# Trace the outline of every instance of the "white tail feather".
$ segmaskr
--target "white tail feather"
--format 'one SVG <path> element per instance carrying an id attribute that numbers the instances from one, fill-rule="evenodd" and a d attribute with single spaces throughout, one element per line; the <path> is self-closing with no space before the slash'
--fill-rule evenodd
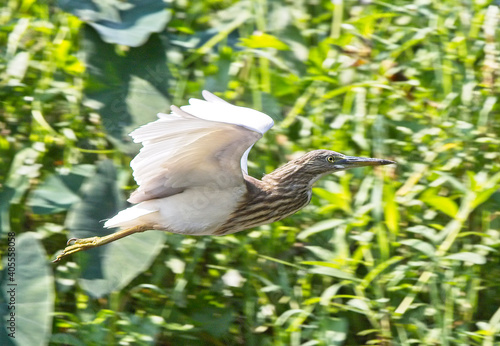
<path id="1" fill-rule="evenodd" d="M 145 208 L 142 203 L 131 207 L 120 212 L 115 216 L 105 222 L 104 227 L 108 228 L 121 227 L 132 227 L 142 223 L 141 220 L 145 216 L 152 213 L 156 212 L 158 210 L 151 208 Z"/>

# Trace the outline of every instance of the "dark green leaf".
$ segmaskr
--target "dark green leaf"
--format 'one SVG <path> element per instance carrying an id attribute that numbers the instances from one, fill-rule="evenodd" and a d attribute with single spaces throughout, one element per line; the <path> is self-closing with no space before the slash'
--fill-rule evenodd
<path id="1" fill-rule="evenodd" d="M 164 232 L 151 231 L 141 234 L 132 235 L 110 244 L 83 252 L 78 254 L 83 271 L 82 276 L 79 280 L 81 286 L 93 297 L 100 297 L 123 287 L 141 272 L 147 269 L 162 247 L 164 240 Z M 103 161 L 98 165 L 96 174 L 87 180 L 82 188 L 82 199 L 71 208 L 68 214 L 66 225 L 71 231 L 70 237 L 83 238 L 95 236 L 104 236 L 110 234 L 114 231 L 103 228 L 103 221 L 111 217 L 124 207 L 124 201 L 117 186 L 115 169 L 110 161 Z"/>
<path id="2" fill-rule="evenodd" d="M 134 129 L 148 122 L 156 120 L 156 114 L 160 112 L 168 112 L 170 104 L 168 93 L 170 75 L 167 65 L 164 46 L 157 35 L 153 35 L 144 46 L 136 48 L 131 48 L 125 56 L 117 54 L 113 45 L 102 42 L 99 37 L 93 29 L 86 27 L 84 31 L 83 47 L 85 52 L 85 61 L 88 67 L 89 79 L 85 89 L 86 103 L 89 107 L 94 108 L 100 113 L 103 123 L 114 142 L 123 150 L 134 154 L 138 149 L 137 144 L 132 144 L 128 133 Z"/>
<path id="3" fill-rule="evenodd" d="M 12 309 L 1 311 L 6 314 L 1 318 L 4 322 L 13 318 L 15 327 L 7 332 L 14 332 L 16 345 L 45 345 L 50 337 L 54 300 L 54 281 L 50 266 L 44 249 L 35 233 L 29 232 L 23 234 L 18 237 L 9 235 L 8 245 L 14 249 L 9 249 L 7 256 L 3 260 L 4 270 L 2 274 L 1 294 L 7 302 L 11 303 Z M 13 340 L 3 334 L 5 328 L 1 328 L 0 337 L 0 344 L 7 345 Z M 14 270 L 9 274 L 9 263 L 13 265 Z"/>

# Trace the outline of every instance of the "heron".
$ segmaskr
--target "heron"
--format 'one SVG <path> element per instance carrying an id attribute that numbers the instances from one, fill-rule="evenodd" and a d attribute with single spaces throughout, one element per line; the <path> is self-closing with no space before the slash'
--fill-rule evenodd
<path id="1" fill-rule="evenodd" d="M 311 151 L 289 162 L 260 179 L 248 175 L 247 161 L 249 152 L 253 146 L 274 124 L 272 118 L 261 112 L 248 108 L 233 105 L 207 91 L 202 91 L 204 100 L 190 99 L 188 105 L 180 107 L 172 106 L 169 114 L 159 113 L 157 120 L 139 127 L 130 134 L 134 142 L 142 144 L 142 148 L 130 164 L 138 187 L 127 200 L 133 205 L 105 222 L 103 227 L 120 229 L 108 236 L 79 239 L 73 238 L 68 241 L 67 246 L 54 262 L 60 261 L 63 257 L 84 250 L 104 245 L 135 233 L 151 230 L 157 230 L 186 235 L 206 235 L 223 236 L 280 220 L 300 210 L 310 202 L 313 184 L 325 175 L 358 167 L 394 164 L 392 160 L 350 156 L 324 149 Z"/>

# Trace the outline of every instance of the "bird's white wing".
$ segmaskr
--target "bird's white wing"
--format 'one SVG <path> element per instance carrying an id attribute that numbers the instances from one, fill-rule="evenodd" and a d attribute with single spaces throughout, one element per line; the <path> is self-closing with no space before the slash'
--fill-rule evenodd
<path id="1" fill-rule="evenodd" d="M 140 187 L 129 198 L 130 203 L 138 203 L 150 199 L 167 197 L 181 192 L 190 187 L 228 188 L 241 186 L 244 181 L 242 171 L 246 172 L 248 152 L 253 145 L 273 124 L 272 119 L 263 113 L 246 108 L 234 106 L 204 90 L 203 95 L 206 101 L 191 99 L 190 105 L 179 108 L 173 106 L 171 114 L 158 114 L 159 119 L 141 127 L 131 133 L 134 141 L 142 143 L 143 147 L 131 163 L 135 180 Z"/>

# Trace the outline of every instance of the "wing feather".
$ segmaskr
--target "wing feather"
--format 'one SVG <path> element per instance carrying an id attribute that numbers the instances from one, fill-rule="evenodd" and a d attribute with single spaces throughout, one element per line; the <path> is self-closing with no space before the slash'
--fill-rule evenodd
<path id="1" fill-rule="evenodd" d="M 134 142 L 142 143 L 143 147 L 131 163 L 134 173 L 134 177 L 139 187 L 129 198 L 130 203 L 137 203 L 151 199 L 167 197 L 181 192 L 189 188 L 215 187 L 223 189 L 245 185 L 242 171 L 246 171 L 246 158 L 251 147 L 273 124 L 272 119 L 265 114 L 246 108 L 233 106 L 205 90 L 203 94 L 205 101 L 191 99 L 189 106 L 178 108 L 173 105 L 171 114 L 158 114 L 159 119 L 141 127 L 131 133 Z"/>

